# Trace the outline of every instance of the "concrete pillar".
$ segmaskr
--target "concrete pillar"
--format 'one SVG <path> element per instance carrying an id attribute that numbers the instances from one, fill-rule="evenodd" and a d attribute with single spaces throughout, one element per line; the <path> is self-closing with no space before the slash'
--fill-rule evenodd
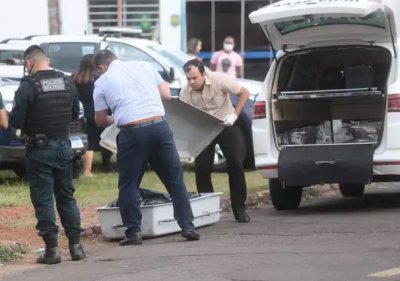
<path id="1" fill-rule="evenodd" d="M 61 29 L 61 25 L 59 11 L 59 5 L 58 0 L 48 0 L 48 10 L 49 16 L 48 14 L 49 20 L 49 31 L 51 35 L 56 34 L 60 34 Z"/>

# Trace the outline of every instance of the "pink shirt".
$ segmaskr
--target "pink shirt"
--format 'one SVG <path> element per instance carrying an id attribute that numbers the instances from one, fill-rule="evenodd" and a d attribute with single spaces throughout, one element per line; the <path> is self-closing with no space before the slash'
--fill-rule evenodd
<path id="1" fill-rule="evenodd" d="M 242 57 L 237 53 L 233 51 L 229 53 L 227 53 L 222 50 L 215 52 L 212 57 L 210 62 L 216 65 L 216 71 L 219 72 L 223 72 L 231 76 L 232 77 L 237 77 L 236 74 L 236 67 L 242 67 L 243 65 Z"/>

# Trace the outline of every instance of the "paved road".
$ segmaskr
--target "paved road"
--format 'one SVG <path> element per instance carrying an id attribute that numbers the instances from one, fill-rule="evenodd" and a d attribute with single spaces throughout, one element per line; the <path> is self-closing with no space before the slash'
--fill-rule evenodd
<path id="1" fill-rule="evenodd" d="M 331 281 L 400 280 L 400 184 L 395 188 L 381 188 L 368 191 L 362 199 L 344 199 L 339 196 L 327 199 L 318 199 L 302 203 L 301 209 L 294 211 L 276 212 L 271 205 L 249 210 L 253 221 L 249 224 L 239 224 L 232 222 L 231 215 L 224 215 L 219 223 L 213 226 L 200 229 L 202 240 L 197 242 L 184 242 L 179 235 L 172 235 L 160 238 L 145 240 L 142 246 L 119 247 L 115 242 L 103 242 L 90 251 L 90 257 L 82 262 L 63 261 L 62 265 L 50 266 L 43 266 L 1 279 L 5 281 L 54 280 L 61 281 L 84 280 L 120 281 L 127 280 L 210 280 L 255 281 L 262 280 L 275 281 L 302 280 L 309 281 L 324 280 Z"/>

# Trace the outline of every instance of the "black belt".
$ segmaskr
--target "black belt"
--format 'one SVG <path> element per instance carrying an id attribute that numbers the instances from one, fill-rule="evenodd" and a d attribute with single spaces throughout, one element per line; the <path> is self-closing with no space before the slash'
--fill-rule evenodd
<path id="1" fill-rule="evenodd" d="M 147 121 L 141 123 L 126 125 L 119 126 L 117 127 L 121 130 L 124 130 L 138 128 L 147 126 L 158 123 L 162 122 L 166 120 L 165 117 L 161 117 L 153 120 Z"/>

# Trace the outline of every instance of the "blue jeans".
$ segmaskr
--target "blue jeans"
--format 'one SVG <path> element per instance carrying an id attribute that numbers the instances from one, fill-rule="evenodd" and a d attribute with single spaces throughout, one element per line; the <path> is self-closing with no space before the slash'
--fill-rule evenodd
<path id="1" fill-rule="evenodd" d="M 118 185 L 119 189 L 119 207 L 123 223 L 127 228 L 125 233 L 127 237 L 131 236 L 133 233 L 142 231 L 140 229 L 142 214 L 141 216 L 139 197 L 139 187 L 147 165 L 149 162 L 157 175 L 163 183 L 171 196 L 174 210 L 174 217 L 178 223 L 182 230 L 194 230 L 192 210 L 183 179 L 183 172 L 178 153 L 173 139 L 173 135 L 166 121 L 157 123 L 142 127 L 136 128 L 130 127 L 121 129 L 117 139 L 117 145 L 118 151 L 117 155 L 119 179 Z"/>
<path id="2" fill-rule="evenodd" d="M 53 196 L 56 202 L 56 206 L 60 219 L 70 243 L 71 244 L 79 243 L 81 230 L 79 209 L 73 195 L 75 190 L 72 182 L 71 171 L 71 163 L 73 155 L 68 138 L 64 139 L 49 139 L 47 146 L 42 148 L 26 148 L 26 156 L 25 160 L 27 173 L 27 177 L 29 184 L 31 200 L 34 207 L 37 220 L 36 226 L 38 233 L 45 241 L 57 238 L 58 228 L 56 221 Z"/>

